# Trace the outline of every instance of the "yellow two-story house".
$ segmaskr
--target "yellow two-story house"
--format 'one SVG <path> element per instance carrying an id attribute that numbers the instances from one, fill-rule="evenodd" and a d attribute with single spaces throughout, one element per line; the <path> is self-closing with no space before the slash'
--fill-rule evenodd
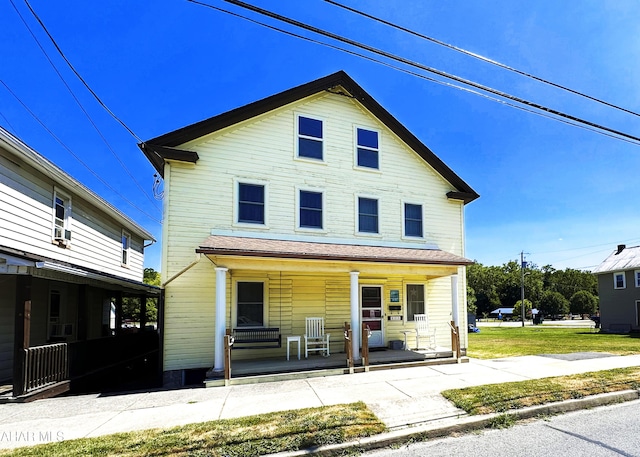
<path id="1" fill-rule="evenodd" d="M 191 370 L 212 369 L 221 372 L 224 364 L 223 342 L 226 329 L 274 329 L 283 337 L 304 335 L 306 317 L 323 317 L 331 353 L 344 351 L 343 327 L 346 321 L 356 330 L 364 323 L 370 328 L 369 347 L 387 347 L 390 341 L 407 341 L 408 347 L 416 347 L 414 315 L 426 314 L 430 327 L 436 330 L 436 346 L 452 349 L 450 322 L 466 330 L 466 294 L 464 236 L 464 206 L 479 195 L 343 71 L 328 76 L 147 141 L 139 146 L 165 180 L 162 274 L 165 297 L 163 337 L 163 367 L 166 385 L 180 384 Z M 233 351 L 233 359 L 285 358 L 285 343 L 244 351 Z M 357 361 L 361 342 L 357 331 L 349 343 Z M 465 330 L 460 336 L 463 354 L 467 339 Z"/>

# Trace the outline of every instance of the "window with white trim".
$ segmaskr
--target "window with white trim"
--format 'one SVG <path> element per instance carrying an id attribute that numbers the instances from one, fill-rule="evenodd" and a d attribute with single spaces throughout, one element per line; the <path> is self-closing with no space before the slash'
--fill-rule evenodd
<path id="1" fill-rule="evenodd" d="M 308 158 L 312 159 L 323 160 L 323 121 L 321 120 L 305 116 L 298 116 L 297 125 L 297 134 L 298 138 L 297 151 L 297 156 L 303 158 Z"/>
<path id="2" fill-rule="evenodd" d="M 131 235 L 127 232 L 123 230 L 121 238 L 122 248 L 122 262 L 121 262 L 123 266 L 128 266 L 130 261 L 130 255 Z"/>
<path id="3" fill-rule="evenodd" d="M 356 128 L 356 166 L 361 167 L 375 169 L 379 169 L 379 134 L 377 131 L 361 128 Z"/>
<path id="4" fill-rule="evenodd" d="M 416 237 L 423 238 L 423 214 L 422 205 L 418 204 L 404 203 L 403 209 L 404 219 L 404 236 L 409 237 Z"/>
<path id="5" fill-rule="evenodd" d="M 374 198 L 358 197 L 358 232 L 363 233 L 371 233 L 375 234 L 379 233 L 379 217 L 378 200 Z"/>
<path id="6" fill-rule="evenodd" d="M 238 281 L 236 284 L 237 297 L 236 316 L 236 321 L 237 327 L 265 327 L 265 317 L 264 282 L 258 281 Z"/>
<path id="7" fill-rule="evenodd" d="M 53 230 L 52 237 L 54 242 L 63 245 L 67 245 L 71 239 L 71 233 L 70 229 L 71 223 L 71 198 L 55 188 L 53 198 Z"/>
<path id="8" fill-rule="evenodd" d="M 640 287 L 640 270 L 636 270 L 634 273 L 635 283 L 635 287 Z"/>
<path id="9" fill-rule="evenodd" d="M 304 190 L 299 190 L 299 228 L 319 229 L 323 229 L 323 192 Z"/>
<path id="10" fill-rule="evenodd" d="M 626 287 L 626 282 L 625 273 L 623 272 L 615 272 L 614 274 L 613 272 L 614 285 L 614 289 L 625 289 Z"/>
<path id="11" fill-rule="evenodd" d="M 265 224 L 265 185 L 242 182 L 238 182 L 237 194 L 238 198 L 237 219 L 237 223 L 260 224 Z"/>
<path id="12" fill-rule="evenodd" d="M 414 321 L 414 314 L 426 314 L 425 301 L 425 289 L 423 284 L 406 284 L 406 299 L 407 321 Z"/>

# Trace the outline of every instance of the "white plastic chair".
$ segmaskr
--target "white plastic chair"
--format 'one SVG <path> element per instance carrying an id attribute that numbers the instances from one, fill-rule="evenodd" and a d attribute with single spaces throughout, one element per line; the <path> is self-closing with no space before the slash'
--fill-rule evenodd
<path id="1" fill-rule="evenodd" d="M 416 349 L 420 349 L 420 338 L 426 338 L 428 342 L 428 348 L 435 349 L 436 345 L 436 332 L 435 328 L 431 329 L 429 326 L 428 321 L 426 314 L 414 314 L 414 318 L 416 335 Z"/>
<path id="2" fill-rule="evenodd" d="M 324 356 L 329 356 L 329 342 L 330 334 L 324 332 L 324 318 L 320 317 L 306 317 L 306 331 L 304 336 L 305 344 L 305 358 L 308 358 L 308 353 L 314 351 L 322 352 Z"/>

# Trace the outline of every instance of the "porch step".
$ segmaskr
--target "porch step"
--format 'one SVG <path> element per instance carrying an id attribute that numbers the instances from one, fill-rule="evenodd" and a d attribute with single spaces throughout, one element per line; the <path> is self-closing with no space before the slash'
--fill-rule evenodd
<path id="1" fill-rule="evenodd" d="M 13 396 L 13 390 L 3 391 L 0 395 L 0 404 L 5 403 L 22 403 L 29 402 L 41 399 L 54 397 L 62 394 L 70 390 L 70 381 L 66 380 L 48 385 L 19 396 Z"/>

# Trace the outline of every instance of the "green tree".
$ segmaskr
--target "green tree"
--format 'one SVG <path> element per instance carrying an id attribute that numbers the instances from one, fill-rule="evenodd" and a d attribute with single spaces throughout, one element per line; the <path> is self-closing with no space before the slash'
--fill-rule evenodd
<path id="1" fill-rule="evenodd" d="M 473 288 L 469 286 L 467 286 L 467 309 L 469 313 L 471 313 L 476 314 L 477 310 L 476 302 L 477 300 L 475 292 Z"/>
<path id="2" fill-rule="evenodd" d="M 554 291 L 548 290 L 543 293 L 539 307 L 543 314 L 543 315 L 547 316 L 566 315 L 569 311 L 569 301 L 561 293 Z"/>
<path id="3" fill-rule="evenodd" d="M 581 315 L 588 314 L 590 315 L 595 313 L 597 309 L 598 305 L 598 298 L 588 291 L 584 290 L 580 290 L 573 295 L 570 300 L 570 310 L 572 314 L 579 314 Z"/>
<path id="4" fill-rule="evenodd" d="M 525 319 L 531 319 L 532 317 L 532 302 L 529 300 L 525 298 L 524 302 L 525 304 Z M 521 305 L 522 301 L 518 300 L 514 305 L 513 316 L 514 319 L 519 319 L 521 316 Z"/>
<path id="5" fill-rule="evenodd" d="M 161 278 L 160 273 L 156 271 L 152 268 L 145 268 L 144 270 L 143 277 L 143 281 L 144 283 L 149 285 L 160 286 L 161 282 Z"/>

